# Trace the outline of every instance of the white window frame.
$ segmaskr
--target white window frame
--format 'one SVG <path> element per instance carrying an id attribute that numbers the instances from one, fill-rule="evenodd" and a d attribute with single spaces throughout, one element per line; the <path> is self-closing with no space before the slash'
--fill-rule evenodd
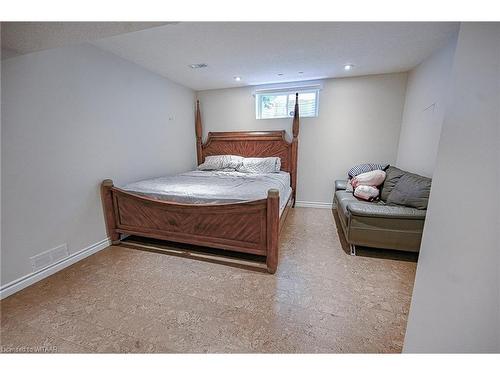
<path id="1" fill-rule="evenodd" d="M 297 92 L 299 95 L 299 99 L 301 94 L 310 93 L 315 93 L 315 111 L 314 115 L 310 116 L 302 116 L 299 110 L 299 116 L 311 118 L 318 117 L 319 113 L 319 93 L 321 88 L 320 85 L 311 85 L 313 86 L 299 87 L 273 88 L 261 89 L 255 91 L 256 115 L 256 120 L 268 120 L 288 118 L 292 118 L 294 116 L 289 114 L 285 116 L 274 117 L 268 118 L 262 118 L 262 103 L 261 96 L 282 95 L 286 95 L 287 100 L 286 107 L 288 110 L 289 104 L 289 99 L 290 95 L 295 95 Z"/>

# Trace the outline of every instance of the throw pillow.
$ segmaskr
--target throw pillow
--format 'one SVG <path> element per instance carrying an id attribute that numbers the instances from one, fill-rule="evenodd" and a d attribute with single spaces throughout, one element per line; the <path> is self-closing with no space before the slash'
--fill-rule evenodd
<path id="1" fill-rule="evenodd" d="M 354 189 L 351 182 L 353 180 L 349 179 L 348 178 L 346 186 L 346 190 L 344 191 L 348 192 L 353 193 Z"/>
<path id="2" fill-rule="evenodd" d="M 409 173 L 407 173 L 400 177 L 398 181 L 388 196 L 386 203 L 391 204 L 403 205 L 420 209 L 427 209 L 428 202 L 431 186 L 431 179 L 421 176 Z"/>
<path id="3" fill-rule="evenodd" d="M 376 188 L 372 186 L 362 185 L 357 186 L 354 191 L 354 196 L 361 199 L 368 201 L 374 201 L 379 195 L 379 190 Z"/>
<path id="4" fill-rule="evenodd" d="M 391 166 L 389 166 L 386 171 L 386 177 L 382 187 L 381 188 L 380 197 L 382 201 L 386 202 L 390 193 L 396 184 L 399 180 L 406 172 L 398 168 Z"/>
<path id="5" fill-rule="evenodd" d="M 354 188 L 358 187 L 360 185 L 377 186 L 381 185 L 384 181 L 386 176 L 385 172 L 381 170 L 373 170 L 375 171 L 366 172 L 358 175 L 352 179 L 351 183 Z"/>
<path id="6" fill-rule="evenodd" d="M 375 170 L 381 170 L 385 171 L 389 166 L 389 164 L 367 163 L 363 164 L 360 164 L 353 167 L 348 171 L 348 175 L 350 179 L 358 175 L 363 173 L 368 172 Z"/>

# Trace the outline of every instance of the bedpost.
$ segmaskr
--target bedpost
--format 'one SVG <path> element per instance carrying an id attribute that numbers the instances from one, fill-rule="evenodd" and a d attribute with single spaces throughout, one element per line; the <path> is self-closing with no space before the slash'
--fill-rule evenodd
<path id="1" fill-rule="evenodd" d="M 279 253 L 279 220 L 280 222 L 279 214 L 279 191 L 276 189 L 269 189 L 267 197 L 267 255 L 266 262 L 268 273 L 274 274 L 277 268 Z"/>
<path id="2" fill-rule="evenodd" d="M 197 161 L 198 165 L 199 165 L 203 163 L 202 149 L 202 126 L 200 110 L 200 105 L 199 100 L 197 100 L 196 105 L 195 129 L 196 139 L 197 157 Z"/>
<path id="3" fill-rule="evenodd" d="M 115 245 L 120 243 L 120 234 L 116 230 L 116 225 L 112 193 L 113 183 L 112 179 L 107 179 L 102 182 L 101 187 L 101 197 L 106 225 L 107 233 L 111 241 L 111 244 Z"/>
<path id="4" fill-rule="evenodd" d="M 293 123 L 292 130 L 293 137 L 292 141 L 291 156 L 291 172 L 292 170 L 291 178 L 291 182 L 293 202 L 293 207 L 295 207 L 296 199 L 296 189 L 298 160 L 298 146 L 299 124 L 299 104 L 298 93 L 296 93 L 296 98 L 295 103 Z"/>

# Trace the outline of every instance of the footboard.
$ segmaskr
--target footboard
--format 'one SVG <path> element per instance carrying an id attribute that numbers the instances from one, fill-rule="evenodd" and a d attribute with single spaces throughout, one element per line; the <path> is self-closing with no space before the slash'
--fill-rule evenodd
<path id="1" fill-rule="evenodd" d="M 184 204 L 153 199 L 131 193 L 115 187 L 111 180 L 104 180 L 101 186 L 101 192 L 108 235 L 113 243 L 119 243 L 120 234 L 128 234 L 235 251 L 266 256 L 267 269 L 271 274 L 276 271 L 278 259 L 279 233 L 279 191 L 274 189 L 269 190 L 267 199 L 240 203 L 220 204 Z"/>

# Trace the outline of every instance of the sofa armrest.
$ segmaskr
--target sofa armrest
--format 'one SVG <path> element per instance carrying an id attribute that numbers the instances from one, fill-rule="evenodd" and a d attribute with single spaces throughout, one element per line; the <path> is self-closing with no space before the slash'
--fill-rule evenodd
<path id="1" fill-rule="evenodd" d="M 346 190 L 347 186 L 347 180 L 335 180 L 335 191 L 342 190 Z"/>
<path id="2" fill-rule="evenodd" d="M 414 208 L 403 206 L 392 206 L 373 203 L 351 202 L 347 204 L 347 209 L 350 213 L 350 214 L 355 216 L 372 217 L 395 219 L 404 219 L 425 220 L 426 210 L 421 210 Z"/>

